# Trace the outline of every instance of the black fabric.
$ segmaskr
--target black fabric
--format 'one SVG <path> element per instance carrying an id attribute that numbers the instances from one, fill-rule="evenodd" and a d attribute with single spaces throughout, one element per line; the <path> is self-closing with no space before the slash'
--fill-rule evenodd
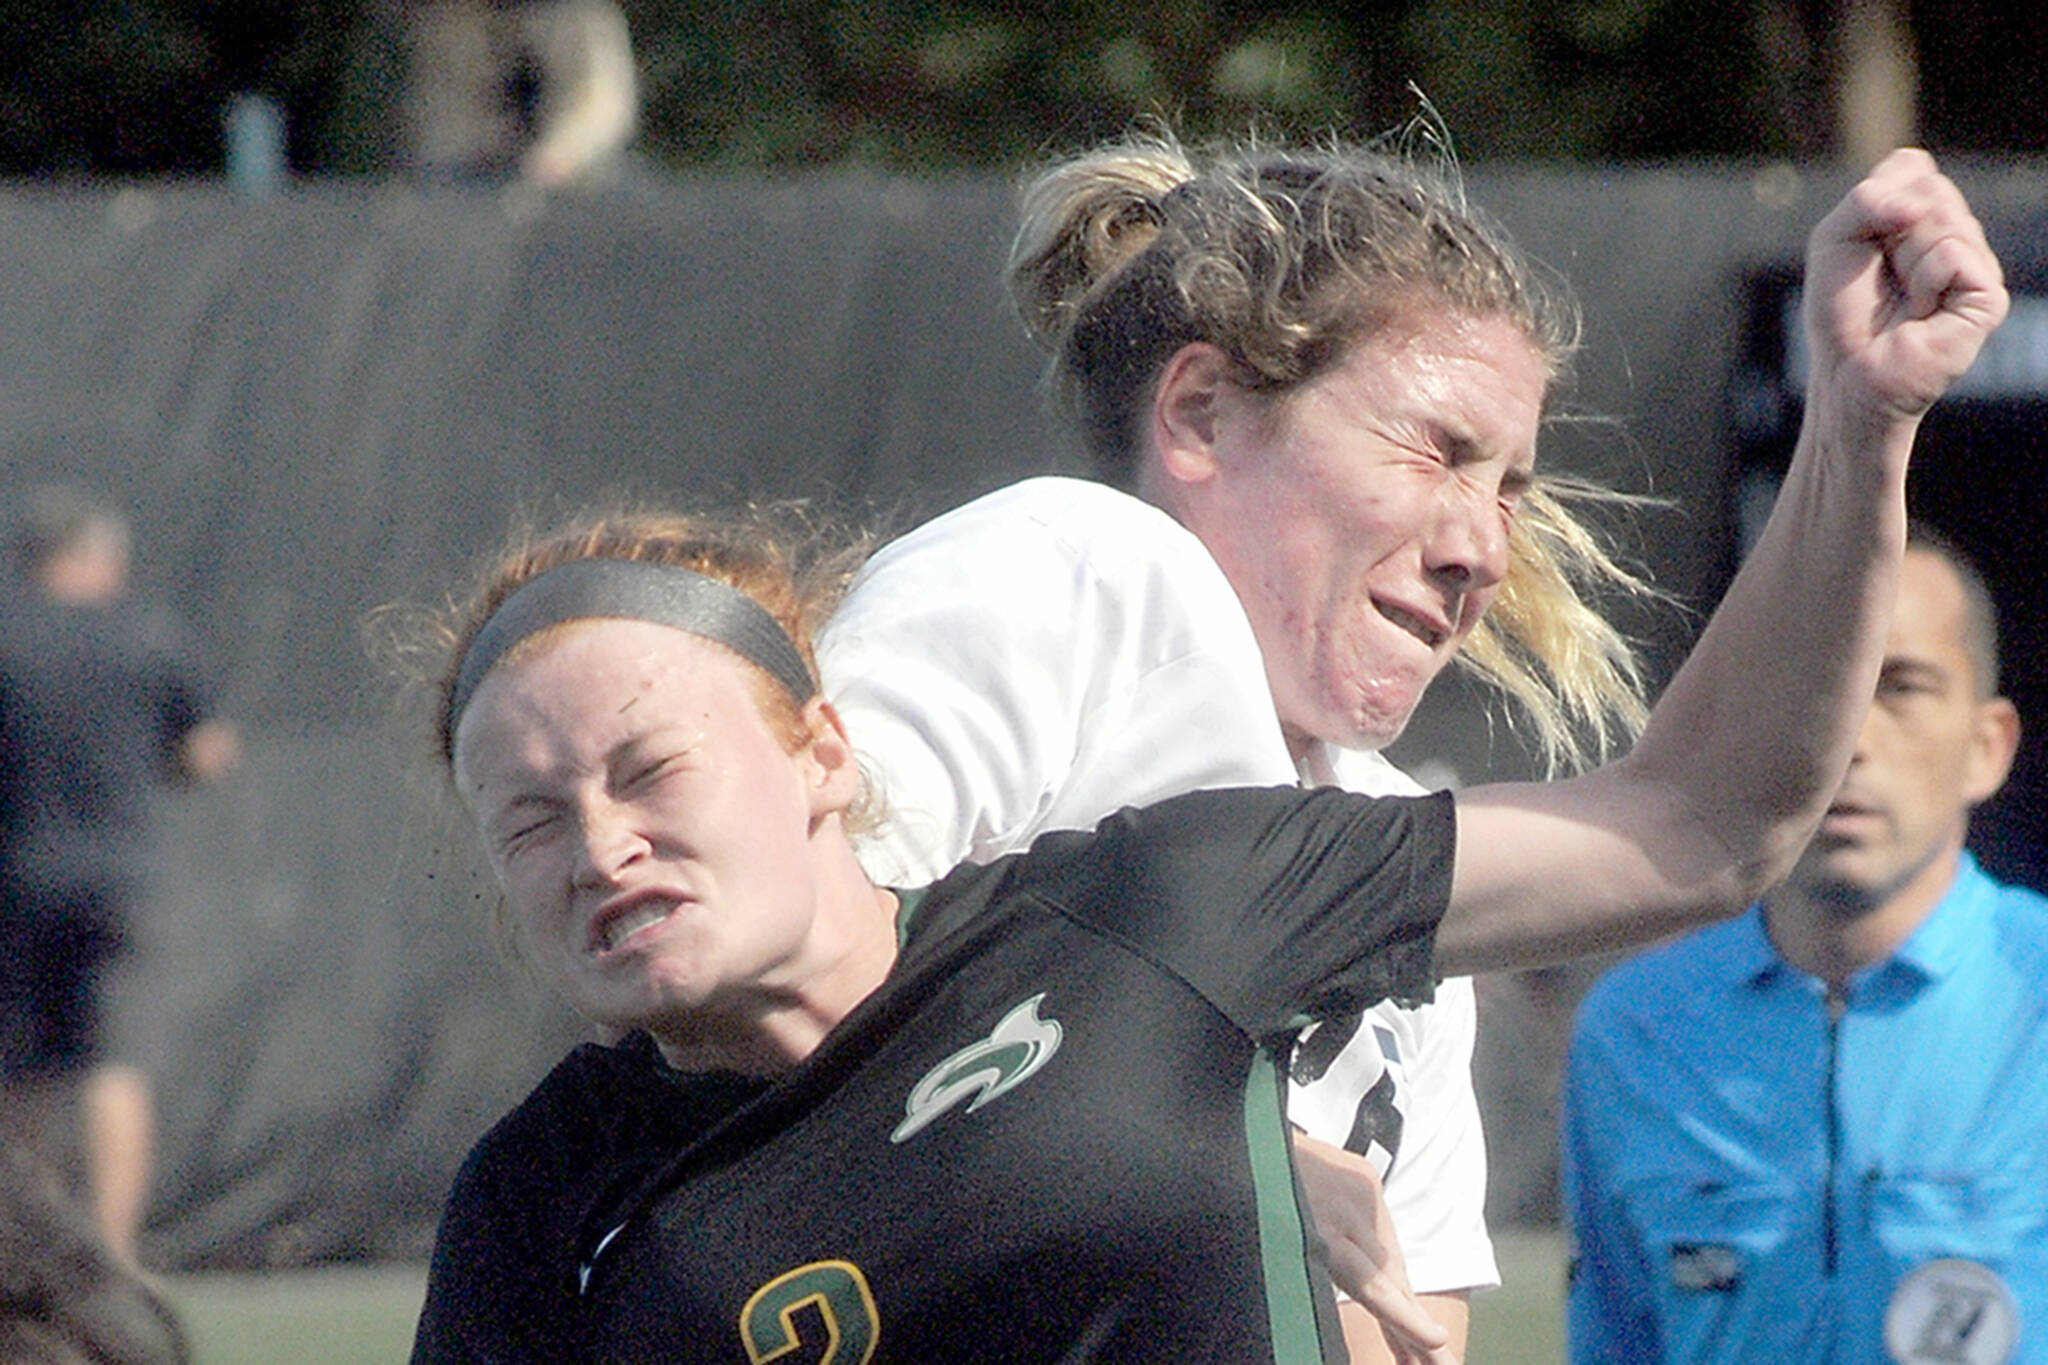
<path id="1" fill-rule="evenodd" d="M 882 1335 L 876 1361 L 1255 1361 L 1272 1356 L 1247 1137 L 1247 1077 L 1262 1050 L 1291 1046 L 1290 1022 L 1311 999 L 1341 1010 L 1385 995 L 1426 996 L 1435 925 L 1448 898 L 1453 820 L 1448 797 L 1374 801 L 1339 793 L 1276 789 L 1197 794 L 1112 818 L 1093 835 L 1050 835 L 1025 854 L 953 874 L 924 898 L 892 976 L 802 1064 L 754 1097 L 727 1078 L 678 1084 L 637 1047 L 577 1051 L 472 1153 L 443 1219 L 414 1361 L 731 1360 L 744 1354 L 734 1329 L 755 1292 L 795 1268 L 821 1262 L 856 1266 L 871 1288 Z M 1057 1029 L 1042 1071 L 985 1106 L 907 1109 L 919 1081 L 1024 1006 Z M 1326 1285 L 1319 1313 L 1325 1351 L 1339 1351 Z M 1276 1101 L 1267 1156 L 1288 1161 Z M 1308 1276 L 1314 1247 L 1291 1249 Z"/>
<path id="2" fill-rule="evenodd" d="M 127 942 L 128 899 L 102 892 L 80 891 L 50 896 L 30 890 L 10 889 L 4 908 L 0 908 L 0 1081 L 73 1078 L 100 1059 L 102 1051 L 102 992 L 108 964 L 122 953 Z"/>
<path id="3" fill-rule="evenodd" d="M 71 1075 L 92 1064 L 101 1052 L 101 974 L 127 944 L 129 911 L 147 885 L 151 789 L 176 777 L 180 741 L 211 709 L 210 693 L 173 622 L 160 613 L 123 603 L 85 608 L 18 595 L 0 606 L 0 1073 L 12 1077 Z"/>
<path id="4" fill-rule="evenodd" d="M 647 1036 L 637 1033 L 616 1047 L 583 1044 L 557 1065 L 522 1106 L 496 1126 L 465 1164 L 435 1244 L 431 1276 L 436 1288 L 423 1305 L 415 1361 L 556 1361 L 577 1358 L 580 1324 L 575 1312 L 579 1247 L 590 1244 L 593 1228 L 691 1140 L 761 1088 L 743 1077 L 686 1086 L 662 1067 Z"/>
<path id="5" fill-rule="evenodd" d="M 178 744 L 213 708 L 209 689 L 172 621 L 160 614 L 121 603 L 93 607 L 69 606 L 18 595 L 0 606 L 0 882 L 0 895 L 29 890 L 45 900 L 75 891 L 115 896 L 132 893 L 145 871 L 151 790 L 177 776 Z"/>

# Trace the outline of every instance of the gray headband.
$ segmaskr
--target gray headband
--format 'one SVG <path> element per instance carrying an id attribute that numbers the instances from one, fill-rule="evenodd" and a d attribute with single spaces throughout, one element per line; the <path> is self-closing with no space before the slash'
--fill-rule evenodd
<path id="1" fill-rule="evenodd" d="M 640 620 L 675 628 L 724 644 L 768 673 L 801 705 L 817 693 L 816 684 L 798 649 L 776 620 L 752 598 L 729 585 L 684 568 L 646 561 L 598 558 L 573 561 L 548 570 L 527 581 L 504 599 L 473 637 L 458 668 L 444 715 L 444 731 L 450 738 L 475 691 L 494 665 L 519 642 L 551 626 L 576 619 L 613 618 Z"/>

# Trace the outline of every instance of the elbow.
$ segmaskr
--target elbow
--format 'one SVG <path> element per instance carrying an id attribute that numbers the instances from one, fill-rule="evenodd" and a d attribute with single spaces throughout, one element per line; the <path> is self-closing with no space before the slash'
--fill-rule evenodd
<path id="1" fill-rule="evenodd" d="M 1715 921 L 1740 913 L 1789 876 L 1819 823 L 1819 810 L 1760 812 L 1754 809 L 1703 808 L 1685 802 L 1683 849 L 1665 864 L 1674 872 L 1673 885 L 1690 887 L 1688 914 L 1700 924 Z"/>
<path id="2" fill-rule="evenodd" d="M 1630 804 L 1647 822 L 1638 829 L 1657 846 L 1651 856 L 1671 870 L 1678 885 L 1694 884 L 1707 906 L 1746 907 L 1789 875 L 1812 837 L 1841 781 L 1841 764 L 1808 754 L 1748 752 L 1716 759 L 1695 749 L 1645 744 L 1614 765 L 1626 774 L 1625 783 L 1635 794 Z"/>
<path id="3" fill-rule="evenodd" d="M 1749 859 L 1731 870 L 1732 887 L 1729 893 L 1736 911 L 1747 907 L 1786 879 L 1795 868 L 1819 822 L 1816 818 L 1789 823 L 1774 830 L 1759 842 Z"/>

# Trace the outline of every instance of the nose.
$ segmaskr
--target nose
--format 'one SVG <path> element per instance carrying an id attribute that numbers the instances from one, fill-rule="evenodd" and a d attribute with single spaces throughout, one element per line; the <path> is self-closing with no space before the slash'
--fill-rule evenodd
<path id="1" fill-rule="evenodd" d="M 1877 731 L 1882 722 L 1879 706 L 1873 704 L 1866 714 L 1857 734 L 1850 761 L 1852 768 L 1863 765 L 1870 759 L 1873 746 L 1878 742 Z"/>
<path id="2" fill-rule="evenodd" d="M 630 812 L 616 803 L 598 799 L 587 804 L 579 814 L 579 840 L 573 878 L 578 888 L 602 888 L 614 884 L 621 873 L 649 852 L 648 842 L 631 819 Z"/>
<path id="3" fill-rule="evenodd" d="M 1507 515 L 1491 492 L 1472 487 L 1445 488 L 1432 526 L 1422 542 L 1426 569 L 1434 578 L 1464 594 L 1500 585 L 1509 570 L 1509 528 Z"/>

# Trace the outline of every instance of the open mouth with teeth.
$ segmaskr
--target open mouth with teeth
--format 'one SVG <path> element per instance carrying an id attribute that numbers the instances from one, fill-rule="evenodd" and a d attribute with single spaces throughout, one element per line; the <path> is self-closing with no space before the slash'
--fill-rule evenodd
<path id="1" fill-rule="evenodd" d="M 599 954 L 612 952 L 639 931 L 668 918 L 672 907 L 657 901 L 647 901 L 624 910 L 603 920 L 593 927 L 592 950 Z"/>
<path id="2" fill-rule="evenodd" d="M 1375 600 L 1374 605 L 1383 617 L 1413 636 L 1432 649 L 1439 647 L 1447 637 L 1447 633 L 1405 609 L 1392 604 Z"/>

